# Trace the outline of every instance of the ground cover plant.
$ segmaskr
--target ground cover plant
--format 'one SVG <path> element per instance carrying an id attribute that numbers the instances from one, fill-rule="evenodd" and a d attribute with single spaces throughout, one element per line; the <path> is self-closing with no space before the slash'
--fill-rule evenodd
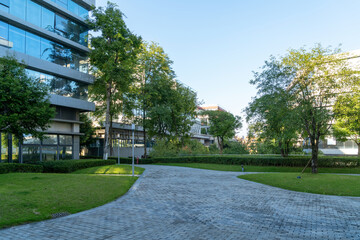
<path id="1" fill-rule="evenodd" d="M 182 167 L 186 167 L 204 169 L 210 170 L 227 171 L 242 172 L 242 165 L 232 165 L 218 164 L 196 163 L 158 163 L 155 165 L 177 166 Z M 294 167 L 272 166 L 252 166 L 244 165 L 244 172 L 295 172 L 300 173 L 303 169 L 303 167 Z M 356 174 L 360 174 L 360 167 L 354 167 L 352 168 L 320 168 L 318 173 L 337 173 Z M 308 168 L 304 171 L 309 173 L 311 172 L 311 168 Z"/>
<path id="2" fill-rule="evenodd" d="M 88 168 L 75 171 L 73 174 L 132 174 L 132 166 L 130 165 L 109 165 L 105 166 L 101 166 Z M 145 168 L 135 167 L 134 169 L 134 173 L 135 175 L 139 175 L 143 173 L 144 169 Z"/>
<path id="3" fill-rule="evenodd" d="M 295 191 L 330 195 L 347 196 L 360 196 L 360 176 L 354 176 L 331 174 L 313 174 L 307 173 L 302 175 L 301 178 L 296 178 L 300 175 L 297 173 L 265 173 L 263 174 L 250 174 L 238 176 L 239 178 L 256 182 L 266 184 L 272 186 Z"/>

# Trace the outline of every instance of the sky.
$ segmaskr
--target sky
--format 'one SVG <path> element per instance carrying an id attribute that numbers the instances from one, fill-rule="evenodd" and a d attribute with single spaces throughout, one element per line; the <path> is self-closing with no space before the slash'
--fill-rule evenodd
<path id="1" fill-rule="evenodd" d="M 228 111 L 243 118 L 243 127 L 239 132 L 238 136 L 245 136 L 247 131 L 243 110 L 256 94 L 256 88 L 248 83 L 253 77 L 253 71 L 260 71 L 265 61 L 272 55 L 277 57 L 285 55 L 289 49 L 297 49 L 301 47 L 312 47 L 317 43 L 327 46 L 338 47 L 341 43 L 341 50 L 346 51 L 360 49 L 360 1 L 354 0 L 218 0 L 112 0 L 126 16 L 125 20 L 128 27 L 133 33 L 141 36 L 146 42 L 157 42 L 163 48 L 173 62 L 173 68 L 179 80 L 189 86 L 197 92 L 198 98 L 203 104 L 219 105 Z M 96 0 L 96 6 L 106 6 L 107 0 Z"/>

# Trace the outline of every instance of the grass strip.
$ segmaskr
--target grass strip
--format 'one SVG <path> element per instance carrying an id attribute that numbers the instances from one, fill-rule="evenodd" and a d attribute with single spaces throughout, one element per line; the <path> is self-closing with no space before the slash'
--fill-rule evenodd
<path id="1" fill-rule="evenodd" d="M 72 173 L 73 174 L 132 174 L 132 166 L 130 165 L 108 165 L 106 166 L 102 166 L 94 167 L 78 170 Z M 135 175 L 139 175 L 142 174 L 145 169 L 144 168 L 136 167 L 134 169 L 134 173 Z"/>
<path id="2" fill-rule="evenodd" d="M 311 193 L 342 196 L 353 196 L 360 197 L 360 176 L 334 175 L 336 174 L 312 174 L 308 173 L 301 175 L 303 176 L 299 179 L 296 177 L 300 175 L 297 173 L 265 173 L 261 174 L 250 174 L 238 176 L 239 178 L 264 184 L 289 190 Z"/>

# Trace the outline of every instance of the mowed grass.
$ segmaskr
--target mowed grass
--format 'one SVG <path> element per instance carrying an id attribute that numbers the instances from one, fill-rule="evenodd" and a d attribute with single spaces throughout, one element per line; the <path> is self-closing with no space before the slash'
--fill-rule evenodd
<path id="1" fill-rule="evenodd" d="M 109 165 L 105 166 L 101 166 L 83 169 L 73 172 L 73 174 L 132 174 L 132 166 L 130 165 Z M 138 175 L 142 174 L 145 169 L 144 168 L 136 167 L 134 169 L 134 174 Z"/>
<path id="2" fill-rule="evenodd" d="M 51 218 L 51 214 L 65 212 L 74 213 L 99 206 L 116 199 L 126 193 L 138 177 L 93 175 L 79 174 L 56 174 L 34 173 L 10 173 L 8 174 L 0 174 L 0 228 L 30 222 L 42 220 Z"/>
<path id="3" fill-rule="evenodd" d="M 239 178 L 265 184 L 272 186 L 295 191 L 321 194 L 343 196 L 360 196 L 360 176 L 352 176 L 329 174 L 315 174 L 307 173 L 302 175 L 300 179 L 296 177 L 300 175 L 296 173 L 266 173 L 262 174 L 250 174 L 238 176 Z"/>
<path id="4" fill-rule="evenodd" d="M 182 167 L 187 167 L 203 169 L 223 171 L 227 171 L 242 172 L 241 165 L 231 165 L 219 164 L 197 163 L 159 163 L 155 165 L 177 166 Z M 300 173 L 303 169 L 303 167 L 288 167 L 266 166 L 244 166 L 245 172 L 295 172 Z M 319 173 L 341 173 L 356 174 L 360 174 L 360 167 L 356 167 L 352 168 L 318 168 Z M 311 173 L 311 167 L 308 167 L 304 172 Z"/>

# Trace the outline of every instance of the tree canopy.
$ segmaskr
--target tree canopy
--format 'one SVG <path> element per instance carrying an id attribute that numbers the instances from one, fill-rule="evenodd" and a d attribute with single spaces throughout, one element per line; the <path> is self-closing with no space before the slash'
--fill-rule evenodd
<path id="1" fill-rule="evenodd" d="M 34 79 L 27 76 L 25 69 L 17 60 L 11 57 L 2 57 L 0 60 L 0 132 L 14 134 L 18 139 L 22 140 L 23 136 L 29 134 L 35 137 L 42 137 L 43 133 L 49 126 L 50 120 L 55 116 L 55 109 L 51 107 L 48 94 L 48 90 L 45 84 L 38 79 Z"/>
<path id="2" fill-rule="evenodd" d="M 124 21 L 124 14 L 119 10 L 115 4 L 109 2 L 105 8 L 101 7 L 97 8 L 92 11 L 92 18 L 87 22 L 93 31 L 101 33 L 101 35 L 91 37 L 91 43 L 90 62 L 93 67 L 92 69 L 96 77 L 96 79 L 90 90 L 90 95 L 93 100 L 99 103 L 97 109 L 99 115 L 105 114 L 105 135 L 104 154 L 103 158 L 107 159 L 110 150 L 111 134 L 109 134 L 113 117 L 120 113 L 131 112 L 132 108 L 128 106 L 134 103 L 130 93 L 136 81 L 136 68 L 138 64 L 138 60 L 137 56 L 140 50 L 141 42 L 141 38 L 132 33 L 127 27 Z"/>

